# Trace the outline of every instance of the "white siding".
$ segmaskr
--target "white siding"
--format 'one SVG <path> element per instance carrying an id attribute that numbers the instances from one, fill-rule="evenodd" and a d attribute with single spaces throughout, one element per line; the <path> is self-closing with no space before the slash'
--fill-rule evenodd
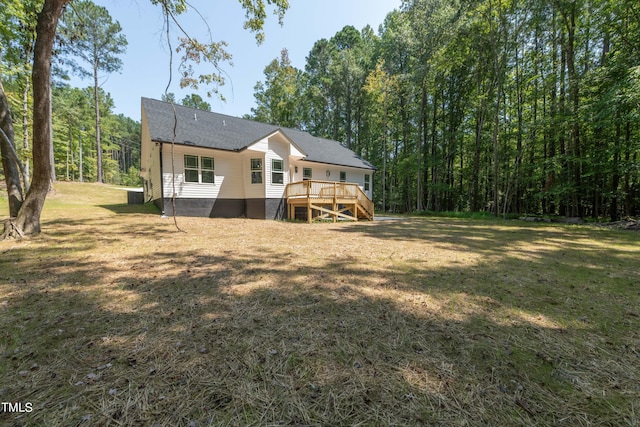
<path id="1" fill-rule="evenodd" d="M 246 161 L 245 170 L 245 186 L 247 198 L 283 198 L 285 187 L 290 182 L 289 165 L 289 158 L 292 147 L 288 140 L 279 133 L 275 133 L 266 138 L 259 141 L 249 147 L 245 156 Z M 251 184 L 250 165 L 250 158 L 262 158 L 264 162 L 263 165 L 263 186 Z M 272 181 L 272 159 L 283 160 L 283 184 L 274 184 Z"/>
<path id="2" fill-rule="evenodd" d="M 141 175 L 144 180 L 143 188 L 145 201 L 152 201 L 161 198 L 161 182 L 159 162 L 159 146 L 149 140 L 147 144 L 144 144 L 144 137 L 143 139 L 143 147 L 146 145 L 141 163 L 144 164 L 144 171 L 141 171 Z"/>
<path id="3" fill-rule="evenodd" d="M 244 182 L 245 197 L 248 199 L 261 199 L 265 198 L 266 175 L 265 158 L 264 152 L 259 152 L 249 151 L 242 156 L 242 171 Z M 262 160 L 263 169 L 262 170 L 262 184 L 251 184 L 251 159 L 258 158 Z"/>
<path id="4" fill-rule="evenodd" d="M 341 166 L 330 165 L 303 161 L 297 161 L 292 163 L 292 166 L 298 166 L 298 171 L 294 172 L 293 181 L 297 182 L 303 180 L 303 168 L 312 168 L 312 180 L 339 182 L 340 180 L 340 172 L 342 171 L 346 172 L 346 180 L 345 182 L 358 184 L 364 192 L 364 177 L 367 173 L 370 177 L 370 190 L 365 192 L 370 198 L 372 197 L 373 173 L 375 171 L 370 170 Z M 327 171 L 330 174 L 327 176 Z"/>
<path id="5" fill-rule="evenodd" d="M 305 154 L 303 153 L 294 146 L 292 144 L 290 147 L 290 156 L 294 157 L 301 158 L 305 157 Z"/>
<path id="6" fill-rule="evenodd" d="M 151 201 L 161 199 L 162 184 L 161 186 L 159 145 L 151 140 L 146 116 L 146 112 L 142 108 L 141 117 L 141 168 L 140 175 L 144 181 L 143 189 L 144 193 L 144 201 Z"/>
<path id="7" fill-rule="evenodd" d="M 269 143 L 268 138 L 265 138 L 246 148 L 251 151 L 260 152 L 264 153 L 268 151 L 269 147 Z"/>
<path id="8" fill-rule="evenodd" d="M 312 179 L 324 181 L 340 181 L 340 171 L 346 172 L 346 182 L 357 183 L 364 191 L 364 175 L 370 175 L 370 190 L 365 193 L 372 198 L 373 171 L 369 170 L 316 163 L 299 160 L 298 156 L 299 152 L 281 135 L 277 133 L 254 144 L 242 153 L 231 152 L 179 145 L 174 146 L 173 166 L 175 171 L 175 191 L 178 198 L 219 198 L 226 199 L 265 198 L 282 198 L 287 184 L 293 181 L 303 181 L 303 168 L 312 168 Z M 162 163 L 163 169 L 162 184 L 159 172 L 159 157 L 160 145 L 150 141 L 145 115 L 143 110 L 142 123 L 142 153 L 141 166 L 145 168 L 143 173 L 150 184 L 145 189 L 145 198 L 155 200 L 161 198 L 161 190 L 164 190 L 164 197 L 170 198 L 173 192 L 171 144 L 162 144 Z M 215 183 L 188 183 L 184 181 L 184 154 L 213 157 L 215 165 Z M 263 158 L 263 184 L 251 184 L 251 171 L 250 162 L 252 158 Z M 283 184 L 272 184 L 272 159 L 283 160 Z M 294 172 L 297 165 L 298 171 Z"/>
<path id="9" fill-rule="evenodd" d="M 174 149 L 173 166 L 175 174 L 175 188 L 176 196 L 180 198 L 207 198 L 240 199 L 245 198 L 242 169 L 242 156 L 236 153 L 192 147 L 188 147 L 176 145 Z M 184 154 L 200 156 L 213 157 L 214 161 L 215 183 L 190 183 L 184 181 Z M 172 167 L 171 144 L 163 144 L 163 185 L 165 198 L 173 195 Z"/>
<path id="10" fill-rule="evenodd" d="M 280 135 L 273 135 L 268 142 L 268 150 L 265 154 L 266 188 L 266 198 L 282 198 L 284 195 L 285 186 L 289 183 L 289 160 L 290 146 L 289 142 L 284 140 Z M 274 184 L 272 181 L 272 159 L 283 160 L 283 184 Z"/>
<path id="11" fill-rule="evenodd" d="M 152 142 L 152 148 L 151 152 L 152 156 L 152 160 L 150 164 L 150 183 L 152 194 L 151 200 L 157 200 L 161 198 L 162 193 L 161 174 L 159 162 L 160 160 L 160 150 L 159 146 Z"/>

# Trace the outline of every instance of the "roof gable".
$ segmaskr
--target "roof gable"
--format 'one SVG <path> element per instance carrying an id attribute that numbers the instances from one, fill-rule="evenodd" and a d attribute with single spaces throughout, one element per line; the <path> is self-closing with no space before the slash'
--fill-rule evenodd
<path id="1" fill-rule="evenodd" d="M 297 157 L 306 157 L 306 153 L 284 132 L 280 129 L 278 129 L 270 134 L 264 136 L 261 140 L 268 139 L 278 135 L 280 137 L 289 144 L 290 148 L 290 155 Z M 255 140 L 255 142 L 246 147 L 246 148 L 250 150 L 260 142 Z"/>
<path id="2" fill-rule="evenodd" d="M 175 128 L 175 143 L 229 151 L 242 151 L 261 140 L 275 134 L 279 133 L 304 155 L 307 161 L 375 170 L 375 167 L 336 141 L 315 137 L 304 131 L 276 126 L 212 112 L 195 109 L 148 98 L 142 98 L 142 108 L 145 110 L 150 139 L 157 142 L 174 142 L 174 126 Z"/>

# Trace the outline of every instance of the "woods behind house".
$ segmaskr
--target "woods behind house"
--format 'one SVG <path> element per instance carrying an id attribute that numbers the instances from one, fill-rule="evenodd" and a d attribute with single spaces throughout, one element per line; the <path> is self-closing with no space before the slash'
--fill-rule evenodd
<path id="1" fill-rule="evenodd" d="M 264 69 L 264 79 L 255 85 L 256 106 L 248 116 L 256 120 L 304 129 L 314 135 L 339 140 L 378 167 L 373 183 L 376 208 L 383 211 L 457 211 L 566 216 L 616 220 L 640 214 L 639 118 L 640 86 L 640 7 L 632 0 L 563 1 L 501 0 L 458 1 L 430 0 L 409 0 L 388 15 L 379 29 L 346 27 L 328 39 L 317 40 L 309 52 L 303 68 L 292 65 L 286 49 Z M 138 120 L 113 114 L 114 102 L 106 91 L 92 87 L 78 89 L 65 83 L 65 65 L 73 62 L 58 51 L 59 73 L 54 78 L 53 101 L 54 154 L 56 179 L 94 181 L 138 185 L 140 130 Z M 2 39 L 3 61 L 2 78 L 14 118 L 16 146 L 28 169 L 30 107 L 29 48 L 34 29 L 19 22 L 30 22 L 26 11 L 25 15 L 3 16 Z M 100 111 L 100 144 L 96 145 L 96 111 Z M 182 100 L 187 104 L 198 96 L 194 94 Z"/>

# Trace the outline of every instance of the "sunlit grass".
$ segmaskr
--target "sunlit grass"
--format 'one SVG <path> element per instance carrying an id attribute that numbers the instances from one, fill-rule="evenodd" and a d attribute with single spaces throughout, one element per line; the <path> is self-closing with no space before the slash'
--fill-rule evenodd
<path id="1" fill-rule="evenodd" d="M 34 411 L 27 414 L 0 414 L 0 423 L 38 425 L 448 425 L 637 425 L 640 397 L 640 242 L 638 233 L 574 226 L 451 218 L 407 218 L 371 223 L 306 224 L 238 219 L 178 218 L 181 232 L 149 206 L 126 206 L 126 192 L 103 185 L 58 183 L 43 213 L 43 234 L 31 240 L 0 242 L 0 401 L 33 402 Z"/>

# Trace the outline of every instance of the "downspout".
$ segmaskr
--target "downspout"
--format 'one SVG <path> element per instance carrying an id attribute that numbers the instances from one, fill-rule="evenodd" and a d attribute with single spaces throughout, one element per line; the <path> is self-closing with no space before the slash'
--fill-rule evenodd
<path id="1" fill-rule="evenodd" d="M 165 203 L 163 179 L 163 156 L 162 149 L 163 145 L 162 142 L 159 142 L 159 158 L 160 180 L 160 185 L 161 195 L 160 199 L 161 203 L 160 210 L 161 208 L 161 216 L 164 217 L 166 216 L 164 207 Z"/>

